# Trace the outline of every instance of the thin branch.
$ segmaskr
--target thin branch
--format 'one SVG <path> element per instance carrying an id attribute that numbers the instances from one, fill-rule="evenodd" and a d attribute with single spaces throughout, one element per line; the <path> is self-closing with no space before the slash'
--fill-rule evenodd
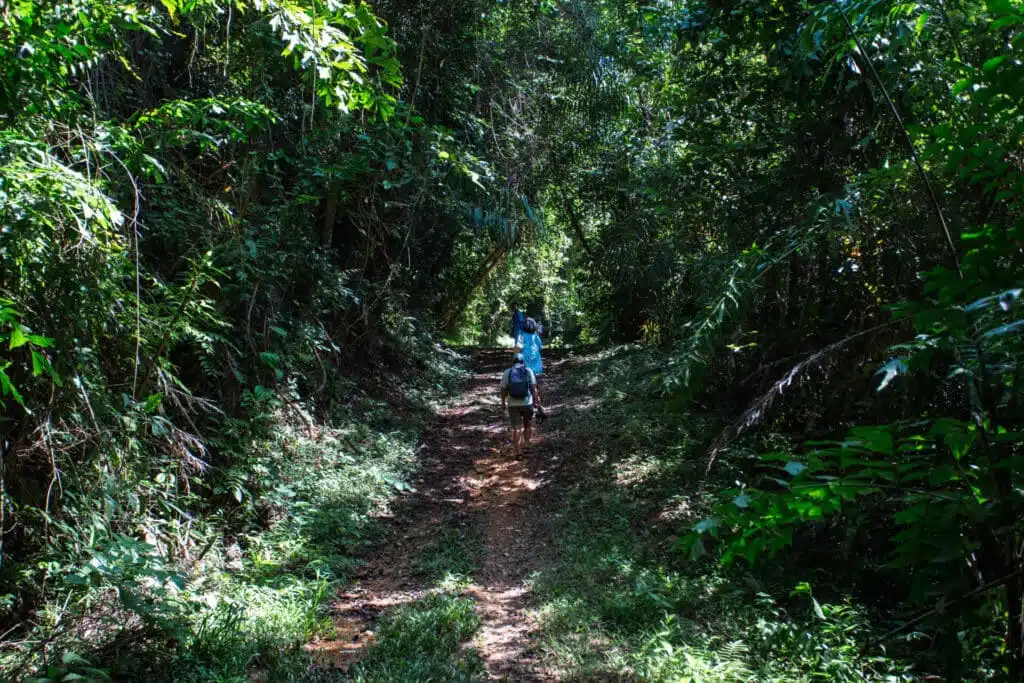
<path id="1" fill-rule="evenodd" d="M 416 96 L 420 85 L 424 58 L 425 45 L 427 32 L 425 27 L 423 27 L 421 39 L 420 51 L 416 76 L 413 90 L 411 96 L 406 118 L 405 125 L 408 126 L 414 108 Z"/>
<path id="2" fill-rule="evenodd" d="M 197 55 L 198 49 L 199 36 L 198 27 L 195 27 L 194 32 L 193 47 L 187 67 L 189 82 L 189 88 L 193 88 L 193 67 L 195 59 Z"/>
<path id="3" fill-rule="evenodd" d="M 778 396 L 797 379 L 801 373 L 825 359 L 832 353 L 855 339 L 893 325 L 900 321 L 890 321 L 853 334 L 821 349 L 793 366 L 779 379 L 774 382 L 767 392 L 753 402 L 743 414 L 714 440 L 709 450 L 709 459 L 704 476 L 708 475 L 719 453 L 734 439 L 750 427 L 760 422 L 767 413 Z"/>
<path id="4" fill-rule="evenodd" d="M 223 77 L 228 78 L 228 71 L 231 53 L 231 31 L 233 16 L 233 0 L 228 0 L 228 13 L 226 25 L 226 50 L 225 61 L 223 67 Z M 314 21 L 314 28 L 316 25 Z"/>
<path id="5" fill-rule="evenodd" d="M 937 0 L 936 5 L 940 14 L 948 29 L 950 34 L 950 40 L 952 44 L 955 57 L 962 64 L 966 64 L 964 61 L 964 51 L 956 34 L 956 29 L 950 16 L 946 8 L 946 3 L 940 0 Z"/>
<path id="6" fill-rule="evenodd" d="M 2 567 L 5 535 L 5 525 L 6 521 L 5 517 L 7 498 L 6 488 L 5 463 L 5 456 L 8 440 L 5 436 L 0 436 L 0 567 Z"/>
<path id="7" fill-rule="evenodd" d="M 572 200 L 566 195 L 564 202 L 569 220 L 570 225 L 577 237 L 582 247 L 586 253 L 591 259 L 596 259 L 587 241 L 578 217 L 573 206 Z"/>
<path id="8" fill-rule="evenodd" d="M 63 490 L 62 481 L 59 468 L 57 467 L 56 458 L 52 443 L 52 429 L 50 416 L 48 414 L 43 433 L 43 437 L 47 446 L 51 467 L 51 480 L 47 489 L 44 510 L 46 514 L 44 517 L 44 534 L 48 533 L 48 529 L 50 516 L 50 509 L 53 489 L 55 485 L 59 488 L 60 494 L 63 495 Z"/>
<path id="9" fill-rule="evenodd" d="M 141 192 L 134 176 L 121 159 L 115 154 L 111 154 L 112 158 L 120 165 L 125 172 L 133 188 L 133 205 L 131 223 L 132 239 L 134 250 L 135 282 L 135 293 L 136 297 L 135 304 L 135 351 L 132 390 L 132 399 L 136 399 L 140 364 L 141 330 L 141 286 L 138 220 L 140 209 Z"/>

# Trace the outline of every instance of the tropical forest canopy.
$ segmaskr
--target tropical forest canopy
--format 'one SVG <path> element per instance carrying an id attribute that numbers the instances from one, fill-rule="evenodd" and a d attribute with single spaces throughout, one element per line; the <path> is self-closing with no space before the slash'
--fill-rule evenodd
<path id="1" fill-rule="evenodd" d="M 640 354 L 618 397 L 646 396 L 645 410 L 705 425 L 674 488 L 692 498 L 692 510 L 674 523 L 670 562 L 689 569 L 719 565 L 739 585 L 755 571 L 764 594 L 809 593 L 859 605 L 858 642 L 826 676 L 836 680 L 1021 680 L 1024 676 L 1024 423 L 1024 269 L 1024 5 L 1020 1 L 718 0 L 0 0 L 0 665 L 7 676 L 108 676 L 128 680 L 231 680 L 254 666 L 287 666 L 287 650 L 311 635 L 326 589 L 344 580 L 354 549 L 373 533 L 368 509 L 401 488 L 415 461 L 415 440 L 402 425 L 459 378 L 442 346 L 503 344 L 513 299 L 546 324 L 550 344 L 628 347 Z M 797 648 L 780 656 L 795 671 L 813 671 L 816 654 Z M 832 625 L 815 600 L 808 631 Z M 255 604 L 278 620 L 268 625 L 246 610 Z M 213 573 L 235 561 L 243 572 Z"/>

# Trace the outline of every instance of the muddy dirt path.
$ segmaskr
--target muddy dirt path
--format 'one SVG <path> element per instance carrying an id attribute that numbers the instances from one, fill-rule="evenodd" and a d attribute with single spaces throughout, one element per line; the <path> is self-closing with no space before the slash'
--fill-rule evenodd
<path id="1" fill-rule="evenodd" d="M 422 598 L 433 586 L 416 567 L 416 560 L 444 528 L 477 532 L 484 547 L 466 594 L 474 598 L 483 625 L 472 643 L 484 659 L 490 679 L 519 682 L 556 680 L 540 663 L 534 648 L 535 624 L 529 614 L 530 598 L 526 580 L 549 550 L 543 522 L 552 509 L 552 482 L 563 463 L 562 430 L 559 415 L 564 398 L 559 377 L 562 361 L 550 354 L 538 386 L 550 419 L 542 425 L 536 425 L 533 442 L 520 459 L 513 458 L 510 436 L 497 392 L 501 372 L 509 365 L 510 352 L 505 349 L 474 352 L 472 375 L 459 396 L 428 429 L 424 437 L 423 469 L 414 494 L 410 494 L 396 512 L 388 542 L 377 548 L 355 582 L 339 595 L 334 610 L 338 639 L 314 644 L 311 648 L 318 660 L 347 669 L 373 640 L 374 623 L 383 610 Z"/>

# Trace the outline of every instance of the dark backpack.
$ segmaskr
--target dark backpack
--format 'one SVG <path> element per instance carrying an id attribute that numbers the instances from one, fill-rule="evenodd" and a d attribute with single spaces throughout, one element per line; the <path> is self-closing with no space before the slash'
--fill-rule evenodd
<path id="1" fill-rule="evenodd" d="M 509 371 L 507 386 L 508 393 L 512 398 L 521 399 L 526 398 L 529 392 L 529 373 L 525 365 L 515 365 Z"/>

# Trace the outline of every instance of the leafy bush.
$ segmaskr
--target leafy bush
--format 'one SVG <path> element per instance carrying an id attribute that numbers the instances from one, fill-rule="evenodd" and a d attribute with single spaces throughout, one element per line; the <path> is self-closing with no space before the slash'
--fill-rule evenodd
<path id="1" fill-rule="evenodd" d="M 860 648 L 880 633 L 879 615 L 852 595 L 819 602 L 806 583 L 795 584 L 792 569 L 751 571 L 718 568 L 680 552 L 673 532 L 688 520 L 699 519 L 715 501 L 692 482 L 702 469 L 691 461 L 721 421 L 690 414 L 666 412 L 654 384 L 646 394 L 636 390 L 635 376 L 660 365 L 664 354 L 627 348 L 585 356 L 571 381 L 579 394 L 596 387 L 595 403 L 580 409 L 568 419 L 572 440 L 579 445 L 581 475 L 568 492 L 551 525 L 559 545 L 552 557 L 553 565 L 533 577 L 548 658 L 567 680 L 632 680 L 673 681 L 912 680 L 907 665 L 877 653 L 862 658 Z"/>

